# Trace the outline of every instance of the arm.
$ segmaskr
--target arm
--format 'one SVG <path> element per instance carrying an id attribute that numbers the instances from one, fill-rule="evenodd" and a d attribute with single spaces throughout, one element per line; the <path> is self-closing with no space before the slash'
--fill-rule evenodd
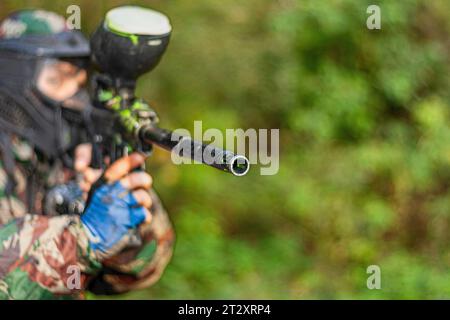
<path id="1" fill-rule="evenodd" d="M 161 276 L 172 255 L 173 246 L 175 237 L 173 229 L 167 213 L 164 209 L 156 193 L 151 190 L 147 191 L 151 197 L 151 205 L 150 210 L 152 218 L 150 224 L 144 224 L 139 227 L 139 231 L 142 241 L 142 246 L 132 248 L 128 247 L 115 255 L 103 261 L 103 268 L 89 283 L 88 289 L 95 294 L 115 294 L 127 292 L 136 289 L 147 287 L 155 283 Z M 97 178 L 102 173 L 89 168 L 92 153 L 90 145 L 80 145 L 76 151 L 76 157 L 75 168 L 80 174 L 84 176 L 84 181 L 82 189 L 86 192 L 91 189 L 91 185 Z"/>
<path id="2" fill-rule="evenodd" d="M 15 172 L 16 183 L 12 194 L 6 191 L 10 182 L 8 174 L 0 155 L 0 197 L 0 299 L 46 299 L 62 297 L 78 297 L 82 289 L 86 287 L 87 278 L 96 273 L 100 265 L 92 253 L 85 233 L 78 217 L 69 216 L 49 217 L 26 214 L 25 206 L 18 195 L 23 195 L 25 191 L 25 178 L 15 164 L 11 163 L 10 172 Z M 75 282 L 70 287 L 74 289 L 68 289 L 68 281 Z"/>
<path id="3" fill-rule="evenodd" d="M 167 213 L 163 207 L 157 195 L 152 191 L 152 205 L 151 209 L 152 217 L 152 221 L 150 225 L 141 226 L 139 230 L 143 244 L 139 248 L 128 249 L 117 255 L 103 262 L 104 268 L 90 283 L 88 288 L 92 293 L 105 295 L 123 293 L 137 289 L 141 289 L 152 285 L 158 281 L 171 258 L 175 239 L 175 234 Z"/>
<path id="4" fill-rule="evenodd" d="M 33 215 L 25 215 L 24 217 L 13 220 L 7 224 L 0 226 L 0 299 L 42 299 L 75 298 L 79 297 L 82 291 L 86 287 L 88 278 L 99 270 L 100 264 L 90 249 L 89 242 L 78 217 L 72 216 L 49 217 Z"/>
<path id="5" fill-rule="evenodd" d="M 78 297 L 87 286 L 89 276 L 95 275 L 102 267 L 101 262 L 120 252 L 128 243 L 131 231 L 145 221 L 148 213 L 150 198 L 142 188 L 149 186 L 149 177 L 142 173 L 129 173 L 146 161 L 142 155 L 134 154 L 117 161 L 106 171 L 104 177 L 93 187 L 92 196 L 82 217 L 68 216 L 51 217 L 26 215 L 0 227 L 0 299 L 52 299 Z"/>

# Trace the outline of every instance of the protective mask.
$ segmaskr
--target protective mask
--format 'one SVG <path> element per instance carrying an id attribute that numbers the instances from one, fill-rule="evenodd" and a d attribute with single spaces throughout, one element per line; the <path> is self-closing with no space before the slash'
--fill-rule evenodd
<path id="1" fill-rule="evenodd" d="M 4 130 L 12 133 L 24 139 L 49 158 L 59 158 L 78 144 L 86 140 L 85 134 L 79 127 L 84 120 L 81 111 L 84 106 L 89 109 L 89 95 L 84 88 L 78 90 L 64 100 L 59 101 L 50 98 L 41 92 L 35 83 L 44 64 L 48 65 L 50 61 L 41 61 L 37 59 L 31 59 L 26 60 L 22 57 L 15 55 L 10 57 L 0 56 L 0 60 L 9 59 L 4 63 L 10 65 L 6 73 L 4 68 L 1 74 L 5 74 L 0 81 L 0 127 Z"/>

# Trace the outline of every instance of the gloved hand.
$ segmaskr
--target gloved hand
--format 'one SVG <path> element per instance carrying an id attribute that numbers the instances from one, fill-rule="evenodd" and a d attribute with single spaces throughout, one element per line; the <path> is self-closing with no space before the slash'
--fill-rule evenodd
<path id="1" fill-rule="evenodd" d="M 145 158 L 142 154 L 134 153 L 129 156 L 121 158 L 115 162 L 107 169 L 103 175 L 91 188 L 85 210 L 81 217 L 81 221 L 85 227 L 92 248 L 101 260 L 113 256 L 127 246 L 134 232 L 139 225 L 145 221 L 149 223 L 151 218 L 150 209 L 152 202 L 148 191 L 151 187 L 152 181 L 151 177 L 145 172 L 130 172 L 134 169 L 139 167 L 144 163 Z"/>
<path id="2" fill-rule="evenodd" d="M 54 216 L 62 215 L 67 214 L 73 214 L 80 215 L 84 211 L 85 205 L 85 200 L 83 192 L 79 185 L 76 181 L 71 181 L 67 183 L 55 186 L 46 193 L 44 200 L 44 211 L 45 215 Z"/>

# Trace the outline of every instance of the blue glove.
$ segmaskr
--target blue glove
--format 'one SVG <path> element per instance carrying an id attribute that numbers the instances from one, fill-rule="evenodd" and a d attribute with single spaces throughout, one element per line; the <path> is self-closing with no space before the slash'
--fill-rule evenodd
<path id="1" fill-rule="evenodd" d="M 102 184 L 92 192 L 89 198 L 87 206 L 81 218 L 82 222 L 88 231 L 88 235 L 91 246 L 94 251 L 99 251 L 103 256 L 111 255 L 120 250 L 118 246 L 126 240 L 133 230 L 145 220 L 146 214 L 145 209 L 138 204 L 135 198 L 130 191 L 124 188 L 120 182 L 116 182 L 112 184 Z"/>

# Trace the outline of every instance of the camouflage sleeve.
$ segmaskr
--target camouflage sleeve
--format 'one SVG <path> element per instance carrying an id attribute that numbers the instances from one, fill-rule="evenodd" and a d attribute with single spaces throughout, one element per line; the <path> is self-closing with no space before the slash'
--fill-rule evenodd
<path id="1" fill-rule="evenodd" d="M 17 165 L 14 171 L 16 183 L 14 193 L 9 195 L 5 194 L 8 178 L 3 166 L 3 162 L 0 158 L 0 299 L 51 299 L 80 298 L 83 290 L 87 285 L 88 278 L 96 273 L 101 266 L 94 257 L 90 249 L 88 240 L 78 216 L 71 216 L 50 217 L 26 214 L 27 210 L 21 199 L 25 198 L 26 178 Z M 14 150 L 19 158 L 28 159 L 27 155 L 22 153 L 28 149 L 22 146 Z"/>
<path id="2" fill-rule="evenodd" d="M 66 299 L 81 298 L 82 290 L 86 287 L 88 276 L 96 273 L 101 266 L 96 260 L 89 248 L 88 240 L 78 217 L 74 216 L 68 216 L 50 217 L 34 215 L 26 215 L 21 218 L 17 218 L 4 225 L 0 225 L 0 299 Z"/>
<path id="3" fill-rule="evenodd" d="M 143 226 L 139 229 L 142 240 L 142 245 L 137 248 L 128 248 L 118 255 L 103 262 L 103 268 L 98 275 L 90 283 L 88 288 L 93 293 L 106 295 L 122 293 L 137 289 L 141 289 L 150 286 L 158 281 L 171 258 L 175 236 L 172 226 L 167 213 L 164 209 L 158 196 L 153 191 L 152 196 L 153 202 L 151 210 L 153 218 L 151 224 Z"/>

